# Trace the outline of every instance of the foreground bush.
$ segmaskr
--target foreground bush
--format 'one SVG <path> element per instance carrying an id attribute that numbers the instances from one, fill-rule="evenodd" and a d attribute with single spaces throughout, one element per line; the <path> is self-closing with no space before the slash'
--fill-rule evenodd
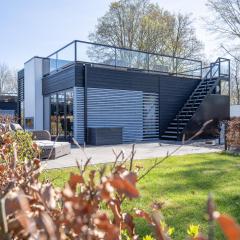
<path id="1" fill-rule="evenodd" d="M 39 159 L 35 157 L 30 158 L 28 154 L 24 155 L 24 162 L 17 157 L 22 146 L 18 141 L 16 135 L 2 132 L 1 137 L 1 157 L 2 161 L 0 165 L 0 197 L 1 201 L 0 210 L 0 239 L 108 239 L 138 239 L 134 223 L 134 218 L 142 218 L 146 220 L 146 224 L 152 225 L 153 231 L 152 235 L 143 237 L 146 240 L 156 239 L 161 240 L 174 238 L 174 229 L 166 225 L 161 214 L 161 204 L 154 203 L 153 208 L 151 213 L 146 213 L 140 209 L 136 209 L 131 214 L 122 212 L 122 203 L 131 199 L 139 197 L 139 193 L 136 187 L 136 182 L 147 174 L 138 176 L 138 166 L 133 169 L 132 160 L 130 156 L 130 166 L 128 169 L 125 164 L 127 159 L 123 159 L 120 155 L 116 155 L 116 160 L 113 166 L 109 166 L 110 171 L 103 167 L 98 172 L 94 171 L 86 171 L 89 158 L 84 165 L 78 165 L 79 174 L 72 174 L 63 189 L 54 188 L 51 183 L 47 181 L 41 182 L 39 178 L 41 171 L 41 163 Z M 213 202 L 210 197 L 208 203 L 209 227 L 209 232 L 208 237 L 201 236 L 200 230 L 198 225 L 192 225 L 186 230 L 188 233 L 187 239 L 214 239 L 214 221 L 219 223 L 225 234 L 228 239 L 240 239 L 240 227 L 228 216 L 222 215 L 215 211 Z M 28 144 L 23 145 L 35 150 L 37 157 L 38 151 L 36 145 L 27 137 Z M 146 173 L 152 169 L 146 169 Z M 155 167 L 159 162 L 154 163 Z"/>
<path id="2" fill-rule="evenodd" d="M 228 148 L 235 148 L 240 149 L 240 118 L 238 117 L 234 117 L 236 118 L 232 118 L 229 122 L 228 120 L 227 126 L 226 139 Z"/>

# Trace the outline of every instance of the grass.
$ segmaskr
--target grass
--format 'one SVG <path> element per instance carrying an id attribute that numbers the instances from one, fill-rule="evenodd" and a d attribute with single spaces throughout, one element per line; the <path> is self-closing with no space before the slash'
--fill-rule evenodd
<path id="1" fill-rule="evenodd" d="M 131 201 L 124 202 L 124 210 L 131 212 L 133 208 L 138 208 L 151 211 L 151 204 L 155 201 L 159 201 L 164 202 L 163 214 L 168 225 L 175 228 L 174 239 L 185 239 L 187 227 L 191 224 L 200 224 L 201 230 L 207 234 L 206 205 L 207 198 L 209 191 L 213 194 L 217 208 L 220 212 L 229 214 L 236 218 L 240 223 L 240 157 L 221 153 L 213 153 L 209 154 L 200 154 L 171 157 L 156 168 L 137 184 L 141 194 L 141 198 Z M 62 187 L 67 180 L 70 172 L 77 171 L 75 167 L 67 169 L 52 170 L 45 173 L 47 178 L 52 179 L 55 186 Z M 137 220 L 137 233 L 142 236 L 151 233 L 148 226 L 143 220 Z M 154 161 L 153 159 L 133 162 L 144 167 L 142 172 L 152 165 Z M 219 229 L 217 231 L 217 239 L 224 239 Z"/>

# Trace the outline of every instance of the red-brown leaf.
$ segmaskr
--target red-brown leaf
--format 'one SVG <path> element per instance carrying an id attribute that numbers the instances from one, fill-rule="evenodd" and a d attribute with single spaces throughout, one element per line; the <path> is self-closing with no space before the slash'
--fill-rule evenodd
<path id="1" fill-rule="evenodd" d="M 71 173 L 70 178 L 68 182 L 71 189 L 75 192 L 76 190 L 77 185 L 80 184 L 84 183 L 84 180 L 82 176 L 78 174 L 75 174 Z"/>
<path id="2" fill-rule="evenodd" d="M 237 224 L 233 218 L 227 215 L 220 215 L 216 217 L 216 220 L 220 226 L 228 240 L 236 240 L 240 239 L 240 226 Z"/>
<path id="3" fill-rule="evenodd" d="M 120 194 L 124 194 L 128 197 L 131 198 L 135 198 L 139 196 L 139 193 L 135 185 L 136 181 L 136 177 L 135 174 L 131 173 L 124 176 L 114 175 L 114 177 L 109 180 L 109 182 L 113 188 L 114 187 Z"/>
<path id="4" fill-rule="evenodd" d="M 102 214 L 100 215 L 94 219 L 94 223 L 97 227 L 100 230 L 104 233 L 105 233 L 104 239 L 109 240 L 118 240 L 119 238 L 119 228 L 118 228 L 114 225 L 111 223 L 106 214 Z"/>

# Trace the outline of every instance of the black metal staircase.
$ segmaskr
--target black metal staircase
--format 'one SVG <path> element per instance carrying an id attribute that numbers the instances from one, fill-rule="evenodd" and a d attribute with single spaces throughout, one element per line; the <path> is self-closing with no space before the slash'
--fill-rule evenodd
<path id="1" fill-rule="evenodd" d="M 216 88 L 219 84 L 220 80 L 225 79 L 229 80 L 230 76 L 229 69 L 223 71 L 222 63 L 228 61 L 228 68 L 229 66 L 229 60 L 222 58 L 218 58 L 215 62 L 210 64 L 210 67 L 206 68 L 207 72 L 186 102 L 176 116 L 170 123 L 164 133 L 161 137 L 161 139 L 168 140 L 181 140 L 181 138 L 187 125 L 207 95 L 211 94 L 216 93 Z"/>

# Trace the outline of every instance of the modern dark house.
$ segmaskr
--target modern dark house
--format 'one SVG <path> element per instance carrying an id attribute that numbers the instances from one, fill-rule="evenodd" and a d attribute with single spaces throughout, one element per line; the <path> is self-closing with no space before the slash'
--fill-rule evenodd
<path id="1" fill-rule="evenodd" d="M 218 122 L 229 118 L 229 95 L 230 61 L 220 57 L 208 67 L 203 67 L 201 61 L 132 50 L 81 41 L 74 41 L 47 57 L 34 57 L 25 63 L 24 68 L 18 75 L 18 98 L 19 114 L 21 118 L 21 123 L 26 129 L 49 130 L 53 136 L 57 136 L 67 139 L 74 137 L 79 143 L 98 144 L 103 144 L 162 139 L 179 140 L 184 134 L 188 137 L 197 132 L 207 120 L 212 120 L 204 134 L 210 136 L 215 135 Z"/>

